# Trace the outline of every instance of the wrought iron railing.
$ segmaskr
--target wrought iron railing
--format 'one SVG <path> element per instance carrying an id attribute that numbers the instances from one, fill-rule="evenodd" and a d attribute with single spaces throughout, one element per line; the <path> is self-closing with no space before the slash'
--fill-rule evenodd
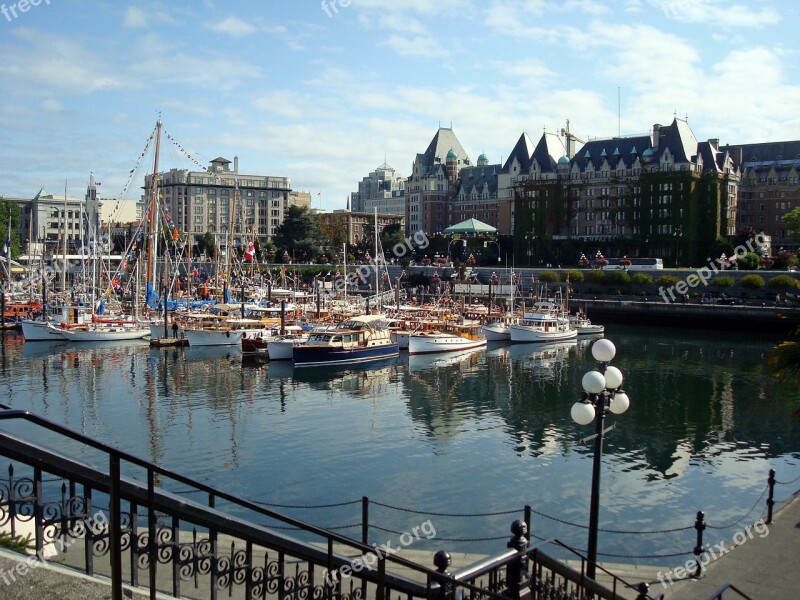
<path id="1" fill-rule="evenodd" d="M 32 532 L 34 548 L 39 558 L 59 561 L 90 574 L 111 577 L 114 600 L 123 598 L 123 584 L 149 588 L 152 597 L 161 592 L 177 597 L 204 597 L 216 599 L 221 592 L 230 597 L 254 598 L 407 599 L 596 598 L 619 599 L 618 586 L 633 587 L 615 577 L 610 590 L 545 554 L 540 548 L 528 549 L 526 531 L 516 530 L 505 553 L 449 574 L 449 556 L 439 551 L 435 558 L 436 570 L 399 556 L 381 553 L 369 544 L 282 514 L 155 465 L 31 413 L 0 406 L 0 420 L 36 426 L 44 438 L 53 434 L 59 452 L 31 442 L 16 433 L 0 428 L 0 454 L 12 460 L 7 481 L 0 481 L 0 526 L 17 536 L 24 528 Z M 108 465 L 107 470 L 68 456 L 72 445 L 98 452 Z M 187 498 L 187 494 L 168 491 L 167 486 L 177 483 L 203 495 L 204 503 Z M 278 524 L 291 526 L 310 539 L 302 540 L 277 532 Z M 637 597 L 647 599 L 646 589 Z"/>

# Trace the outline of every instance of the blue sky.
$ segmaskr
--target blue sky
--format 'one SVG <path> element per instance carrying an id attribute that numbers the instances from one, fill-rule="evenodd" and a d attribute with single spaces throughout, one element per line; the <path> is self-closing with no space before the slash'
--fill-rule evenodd
<path id="1" fill-rule="evenodd" d="M 402 174 L 409 175 L 415 153 L 424 151 L 439 125 L 450 125 L 473 160 L 484 151 L 492 163 L 504 160 L 524 130 L 537 140 L 543 131 L 558 132 L 569 118 L 572 131 L 583 139 L 645 133 L 655 124 L 686 117 L 698 139 L 719 138 L 723 144 L 800 139 L 800 71 L 797 36 L 800 9 L 794 0 L 561 0 L 327 0 L 327 11 L 318 0 L 157 2 L 43 0 L 21 13 L 18 1 L 0 0 L 5 9 L 0 15 L 0 195 L 32 197 L 41 186 L 57 194 L 68 180 L 71 195 L 82 195 L 91 170 L 102 184 L 103 197 L 119 197 L 160 112 L 166 129 L 202 165 L 217 156 L 239 156 L 240 172 L 289 176 L 295 189 L 311 191 L 315 206 L 339 210 L 360 179 L 385 160 Z M 197 168 L 175 146 L 166 142 L 160 167 Z M 137 199 L 142 180 L 125 197 Z"/>

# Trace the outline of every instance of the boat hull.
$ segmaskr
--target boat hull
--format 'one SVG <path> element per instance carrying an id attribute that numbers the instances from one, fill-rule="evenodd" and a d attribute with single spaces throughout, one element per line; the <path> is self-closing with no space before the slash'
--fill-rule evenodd
<path id="1" fill-rule="evenodd" d="M 21 325 L 23 336 L 26 341 L 44 341 L 63 340 L 64 338 L 59 330 L 52 328 L 47 321 L 28 320 L 26 319 L 21 321 Z"/>
<path id="2" fill-rule="evenodd" d="M 511 339 L 508 325 L 484 325 L 481 329 L 486 340 L 491 342 L 500 341 L 508 341 Z"/>
<path id="3" fill-rule="evenodd" d="M 65 329 L 60 331 L 61 335 L 69 341 L 78 342 L 90 342 L 119 341 L 141 339 L 150 336 L 150 328 L 114 327 L 109 328 L 87 329 L 81 329 L 71 330 Z"/>
<path id="4" fill-rule="evenodd" d="M 294 338 L 272 339 L 267 342 L 267 353 L 270 361 L 291 361 L 293 358 L 293 350 L 295 345 L 302 343 L 306 340 L 308 336 L 299 336 Z"/>
<path id="5" fill-rule="evenodd" d="M 188 341 L 189 346 L 199 347 L 206 346 L 234 346 L 240 344 L 245 332 L 239 331 L 210 331 L 186 329 L 185 336 Z"/>
<path id="6" fill-rule="evenodd" d="M 577 338 L 578 332 L 574 329 L 565 329 L 561 328 L 545 331 L 538 327 L 533 327 L 522 325 L 511 325 L 509 328 L 511 341 L 517 343 L 548 342 L 554 342 L 571 340 Z"/>
<path id="7" fill-rule="evenodd" d="M 427 354 L 462 351 L 474 349 L 486 346 L 488 340 L 484 339 L 474 340 L 455 335 L 450 336 L 435 337 L 421 336 L 411 336 L 409 339 L 409 355 Z"/>
<path id="8" fill-rule="evenodd" d="M 366 347 L 359 347 L 349 348 L 320 346 L 305 344 L 293 345 L 293 358 L 295 367 L 323 366 L 362 363 L 387 359 L 399 356 L 399 346 L 395 343 Z"/>

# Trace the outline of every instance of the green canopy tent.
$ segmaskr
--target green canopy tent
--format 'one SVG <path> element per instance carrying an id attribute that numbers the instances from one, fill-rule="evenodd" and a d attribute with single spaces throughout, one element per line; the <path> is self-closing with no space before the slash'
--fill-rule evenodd
<path id="1" fill-rule="evenodd" d="M 444 230 L 444 234 L 470 234 L 474 235 L 487 234 L 497 234 L 497 228 L 472 218 L 466 220 L 449 227 Z"/>

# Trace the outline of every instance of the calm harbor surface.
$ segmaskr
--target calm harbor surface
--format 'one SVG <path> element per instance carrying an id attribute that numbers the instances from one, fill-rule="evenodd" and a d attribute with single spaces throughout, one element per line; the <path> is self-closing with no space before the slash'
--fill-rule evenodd
<path id="1" fill-rule="evenodd" d="M 571 422 L 570 408 L 579 395 L 581 376 L 594 367 L 588 341 L 558 345 L 495 346 L 458 356 L 403 357 L 367 369 L 294 369 L 290 364 L 244 363 L 238 350 L 227 348 L 174 348 L 153 351 L 146 343 L 105 344 L 25 343 L 20 336 L 5 335 L 0 378 L 8 404 L 34 412 L 178 472 L 255 501 L 292 506 L 283 512 L 360 537 L 361 496 L 370 497 L 370 542 L 384 543 L 430 519 L 436 538 L 414 542 L 419 548 L 494 554 L 504 548 L 510 522 L 521 517 L 524 504 L 533 507 L 533 534 L 585 549 L 593 446 L 578 442 L 594 430 Z M 668 534 L 600 533 L 600 560 L 673 565 L 692 557 L 695 511 L 704 510 L 709 526 L 705 541 L 714 543 L 727 538 L 763 513 L 768 470 L 775 467 L 779 482 L 800 477 L 800 401 L 793 386 L 777 382 L 764 372 L 764 357 L 777 338 L 642 327 L 609 326 L 605 335 L 617 345 L 615 364 L 623 373 L 632 408 L 622 416 L 610 416 L 603 460 L 600 521 L 603 529 L 633 531 L 682 529 Z M 59 443 L 21 424 L 8 425 L 46 444 Z M 800 485 L 776 486 L 776 500 L 781 501 Z M 77 446 L 67 450 L 90 462 L 92 453 Z M 303 508 L 351 502 L 340 506 Z"/>

